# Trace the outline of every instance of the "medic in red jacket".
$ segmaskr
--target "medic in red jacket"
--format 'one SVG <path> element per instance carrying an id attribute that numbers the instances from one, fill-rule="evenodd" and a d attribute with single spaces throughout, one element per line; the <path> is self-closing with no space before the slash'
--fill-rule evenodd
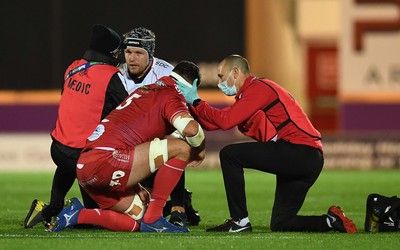
<path id="1" fill-rule="evenodd" d="M 244 168 L 251 169 L 276 175 L 276 187 L 274 204 L 272 209 L 270 227 L 271 231 L 293 231 L 324 232 L 334 230 L 342 232 L 355 233 L 357 229 L 354 223 L 345 216 L 342 209 L 338 206 L 329 207 L 327 214 L 316 216 L 298 215 L 309 189 L 314 184 L 323 168 L 324 162 L 321 134 L 315 129 L 300 106 L 287 90 L 270 80 L 257 78 L 251 75 L 249 65 L 246 59 L 238 55 L 231 55 L 222 60 L 218 67 L 219 88 L 228 96 L 235 96 L 235 103 L 223 109 L 214 108 L 200 99 L 197 93 L 197 84 L 190 84 L 184 81 L 178 82 L 178 86 L 184 95 L 193 116 L 206 130 L 214 130 L 218 129 L 227 130 L 236 126 L 243 134 L 252 138 L 257 141 L 233 143 L 222 148 L 219 155 L 230 216 L 223 224 L 207 229 L 210 232 L 251 232 L 252 228 L 247 208 L 245 187 Z M 269 185 L 269 183 L 261 181 L 258 185 Z"/>
<path id="2" fill-rule="evenodd" d="M 198 121 L 202 124 L 203 128 L 210 130 L 220 129 L 227 130 L 237 126 L 243 134 L 261 142 L 266 142 L 270 140 L 285 140 L 295 144 L 303 144 L 318 148 L 322 151 L 321 135 L 312 125 L 304 112 L 296 101 L 287 90 L 270 80 L 257 78 L 250 76 L 246 78 L 244 83 L 235 97 L 236 102 L 232 105 L 222 110 L 215 108 L 203 101 L 198 102 L 198 105 L 192 106 L 191 110 Z"/>

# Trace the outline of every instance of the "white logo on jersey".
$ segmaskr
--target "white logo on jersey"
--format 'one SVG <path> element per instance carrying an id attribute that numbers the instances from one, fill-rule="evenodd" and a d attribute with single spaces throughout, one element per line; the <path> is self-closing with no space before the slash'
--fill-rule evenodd
<path id="1" fill-rule="evenodd" d="M 105 129 L 104 125 L 100 124 L 96 127 L 96 129 L 95 130 L 89 138 L 88 136 L 88 140 L 91 141 L 97 140 L 100 136 L 104 133 Z"/>
<path id="2" fill-rule="evenodd" d="M 125 162 L 129 162 L 129 158 L 131 157 L 127 154 L 120 153 L 120 151 L 118 150 L 114 150 L 112 154 L 113 158 L 117 159 L 119 161 Z"/>
<path id="3" fill-rule="evenodd" d="M 110 186 L 112 187 L 116 185 L 121 185 L 120 181 L 119 179 L 125 176 L 125 172 L 118 170 L 113 173 L 112 178 L 109 185 Z"/>

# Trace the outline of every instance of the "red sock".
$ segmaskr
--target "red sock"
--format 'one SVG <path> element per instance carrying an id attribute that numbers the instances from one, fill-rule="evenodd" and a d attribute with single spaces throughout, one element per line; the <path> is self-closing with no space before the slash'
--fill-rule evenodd
<path id="1" fill-rule="evenodd" d="M 162 216 L 163 209 L 167 200 L 167 199 L 179 180 L 185 168 L 186 168 L 187 162 L 174 158 L 169 160 L 162 166 L 160 168 L 157 173 L 154 181 L 153 190 L 151 194 L 151 199 L 143 220 L 144 222 L 148 223 L 152 223 Z"/>
<path id="2" fill-rule="evenodd" d="M 132 218 L 128 215 L 116 212 L 112 210 L 94 209 L 82 209 L 78 217 L 78 224 L 89 224 L 96 225 L 109 230 L 113 231 L 130 232 L 139 230 L 139 224 Z"/>

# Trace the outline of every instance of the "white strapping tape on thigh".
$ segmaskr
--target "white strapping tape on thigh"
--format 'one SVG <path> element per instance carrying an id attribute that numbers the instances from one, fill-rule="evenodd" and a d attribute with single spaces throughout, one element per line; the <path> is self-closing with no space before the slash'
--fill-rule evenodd
<path id="1" fill-rule="evenodd" d="M 131 205 L 128 207 L 129 208 L 125 210 L 124 213 L 130 216 L 132 215 L 129 213 L 133 208 L 134 206 L 134 202 L 135 202 L 133 198 Z"/>
<path id="2" fill-rule="evenodd" d="M 140 204 L 144 204 L 143 203 L 138 194 L 135 194 L 131 204 L 128 209 L 123 212 L 128 215 L 136 221 L 142 219 L 146 209 L 145 207 L 140 205 Z"/>
<path id="3" fill-rule="evenodd" d="M 161 155 L 162 155 L 164 161 L 165 163 L 168 159 L 168 148 L 167 139 L 160 140 L 159 138 L 155 138 L 154 140 L 150 142 L 149 155 L 149 161 L 150 169 L 151 173 L 153 173 L 157 170 L 155 164 L 155 159 Z"/>

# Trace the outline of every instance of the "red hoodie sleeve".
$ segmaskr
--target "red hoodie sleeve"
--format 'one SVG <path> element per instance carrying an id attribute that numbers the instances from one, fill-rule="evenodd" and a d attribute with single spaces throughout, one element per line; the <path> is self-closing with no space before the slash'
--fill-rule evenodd
<path id="1" fill-rule="evenodd" d="M 191 106 L 190 107 L 190 111 L 191 115 L 195 118 L 195 120 L 199 122 L 203 129 L 208 130 L 206 131 L 211 131 L 220 129 L 218 126 L 210 122 L 209 122 L 200 116 L 199 115 L 199 114 L 195 107 Z M 200 104 L 198 105 L 202 105 L 201 103 L 205 104 L 204 105 L 208 105 L 205 101 L 201 101 Z M 210 106 L 210 108 L 214 108 L 212 107 Z"/>
<path id="2" fill-rule="evenodd" d="M 213 130 L 217 129 L 228 130 L 238 125 L 248 119 L 259 110 L 266 106 L 271 99 L 268 97 L 268 93 L 273 94 L 270 89 L 263 83 L 254 82 L 249 86 L 246 87 L 243 91 L 239 93 L 235 103 L 228 107 L 223 109 L 219 109 L 215 108 L 203 101 L 202 101 L 195 107 L 191 107 L 191 109 L 202 126 L 208 130 Z"/>

